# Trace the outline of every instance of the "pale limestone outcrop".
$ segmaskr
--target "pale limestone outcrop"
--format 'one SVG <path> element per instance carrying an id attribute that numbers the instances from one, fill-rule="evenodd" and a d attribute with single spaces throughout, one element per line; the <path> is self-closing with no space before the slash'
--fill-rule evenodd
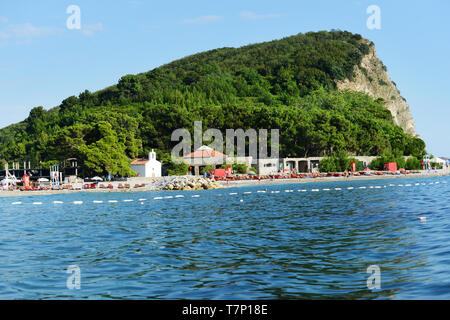
<path id="1" fill-rule="evenodd" d="M 347 89 L 355 91 L 361 91 L 375 98 L 381 98 L 386 102 L 385 107 L 390 110 L 396 124 L 403 128 L 404 131 L 415 136 L 416 132 L 415 123 L 406 100 L 402 97 L 394 82 L 390 78 L 385 66 L 377 56 L 375 48 L 371 43 L 369 53 L 363 57 L 360 66 L 355 66 L 354 73 L 354 78 L 350 81 L 348 78 L 343 81 L 337 81 L 337 86 L 339 90 L 343 90 Z M 368 44 L 370 43 L 366 40 Z"/>

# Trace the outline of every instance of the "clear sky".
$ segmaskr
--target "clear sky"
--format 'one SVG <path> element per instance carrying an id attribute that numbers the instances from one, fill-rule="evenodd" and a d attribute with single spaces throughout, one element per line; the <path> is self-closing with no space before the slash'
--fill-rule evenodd
<path id="1" fill-rule="evenodd" d="M 408 102 L 415 120 L 418 134 L 427 142 L 427 150 L 437 156 L 450 156 L 449 130 L 450 104 L 448 97 L 450 90 L 450 56 L 449 27 L 450 1 L 444 0 L 417 1 L 345 0 L 244 1 L 207 1 L 83 0 L 0 1 L 0 127 L 23 120 L 31 108 L 41 105 L 48 109 L 57 105 L 66 97 L 78 94 L 86 89 L 95 91 L 116 83 L 122 75 L 144 72 L 181 57 L 217 47 L 236 47 L 252 43 L 277 39 L 302 32 L 337 29 L 358 33 L 375 42 L 378 54 L 388 68 L 389 73 Z M 377 5 L 381 10 L 381 30 L 369 30 L 366 24 L 369 14 L 365 13 L 369 5 Z M 71 16 L 65 12 L 69 5 L 77 5 L 81 10 L 81 30 L 69 30 L 65 21 Z"/>

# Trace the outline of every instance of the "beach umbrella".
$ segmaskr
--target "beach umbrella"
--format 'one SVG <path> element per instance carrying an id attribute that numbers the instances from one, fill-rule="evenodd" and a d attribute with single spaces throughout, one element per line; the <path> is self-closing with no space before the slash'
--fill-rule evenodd
<path id="1" fill-rule="evenodd" d="M 96 181 L 102 181 L 104 180 L 100 177 L 96 176 L 96 177 L 91 178 L 91 180 Z"/>
<path id="2" fill-rule="evenodd" d="M 38 182 L 49 182 L 49 179 L 45 178 L 40 178 L 39 177 Z"/>

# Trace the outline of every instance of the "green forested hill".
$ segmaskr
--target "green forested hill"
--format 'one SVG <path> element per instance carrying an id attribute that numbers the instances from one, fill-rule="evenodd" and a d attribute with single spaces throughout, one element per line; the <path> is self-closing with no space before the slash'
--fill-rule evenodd
<path id="1" fill-rule="evenodd" d="M 300 34 L 279 40 L 236 48 L 222 48 L 193 55 L 138 75 L 125 75 L 116 85 L 94 93 L 87 91 L 66 99 L 58 106 L 48 111 L 40 107 L 35 107 L 25 121 L 0 130 L 0 159 L 11 161 L 58 161 L 75 156 L 86 168 L 87 173 L 104 173 L 107 165 L 111 172 L 125 175 L 130 174 L 129 159 L 145 155 L 152 148 L 156 148 L 166 163 L 170 161 L 168 155 L 174 144 L 170 140 L 171 132 L 178 128 L 192 129 L 194 120 L 203 120 L 203 129 L 252 128 L 280 129 L 280 155 L 303 156 L 326 155 L 341 150 L 357 155 L 376 155 L 384 152 L 420 156 L 424 153 L 424 141 L 404 133 L 402 129 L 394 124 L 390 112 L 384 107 L 382 99 L 375 100 L 365 94 L 347 91 L 341 92 L 336 89 L 335 80 L 352 79 L 354 66 L 359 64 L 372 44 L 358 35 L 340 31 Z"/>

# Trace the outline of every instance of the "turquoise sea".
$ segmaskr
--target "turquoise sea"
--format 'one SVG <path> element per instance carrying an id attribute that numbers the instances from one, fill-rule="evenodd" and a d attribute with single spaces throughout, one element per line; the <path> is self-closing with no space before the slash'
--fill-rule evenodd
<path id="1" fill-rule="evenodd" d="M 0 198 L 0 299 L 391 299 L 450 299 L 450 181 L 449 177 L 399 179 L 260 185 L 194 192 L 86 193 L 44 196 L 28 196 L 17 198 Z M 369 289 L 367 268 L 374 264 L 380 268 L 380 289 Z M 69 289 L 67 281 L 72 274 L 66 272 L 70 265 L 80 269 L 80 289 Z"/>

